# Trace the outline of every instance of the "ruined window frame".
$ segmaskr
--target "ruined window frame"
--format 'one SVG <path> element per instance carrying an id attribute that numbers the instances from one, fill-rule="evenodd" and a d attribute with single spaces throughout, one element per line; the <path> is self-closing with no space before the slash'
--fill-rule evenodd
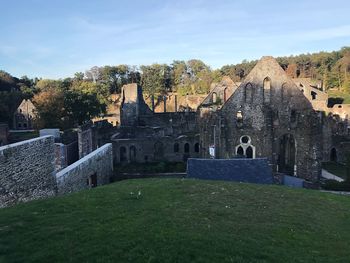
<path id="1" fill-rule="evenodd" d="M 263 99 L 264 103 L 270 103 L 271 101 L 271 87 L 272 82 L 270 77 L 268 76 L 266 76 L 263 81 Z"/>

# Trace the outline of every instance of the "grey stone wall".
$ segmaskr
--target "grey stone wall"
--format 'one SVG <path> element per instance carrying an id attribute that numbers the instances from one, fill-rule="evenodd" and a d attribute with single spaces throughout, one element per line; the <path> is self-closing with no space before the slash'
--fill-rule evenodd
<path id="1" fill-rule="evenodd" d="M 266 157 L 272 166 L 274 172 L 282 172 L 302 178 L 312 182 L 317 182 L 321 172 L 322 146 L 322 124 L 311 104 L 304 95 L 273 58 L 269 57 L 263 57 L 219 111 L 213 111 L 209 108 L 199 109 L 200 117 L 198 121 L 200 132 L 201 149 L 205 148 L 201 153 L 202 157 L 209 158 L 208 148 L 215 143 L 216 158 L 232 158 L 241 154 L 239 150 L 245 151 L 244 146 L 252 152 L 252 158 Z M 241 141 L 242 137 L 250 138 L 245 142 Z"/>
<path id="2" fill-rule="evenodd" d="M 8 144 L 9 130 L 8 125 L 4 123 L 0 123 L 0 146 L 6 145 Z"/>
<path id="3" fill-rule="evenodd" d="M 65 145 L 61 143 L 55 143 L 55 171 L 57 172 L 61 170 L 67 166 L 67 152 L 66 145 Z"/>
<path id="4" fill-rule="evenodd" d="M 79 158 L 82 158 L 87 155 L 93 151 L 93 144 L 92 131 L 90 127 L 86 125 L 86 127 L 84 126 L 78 128 L 78 144 L 79 154 Z"/>
<path id="5" fill-rule="evenodd" d="M 19 202 L 23 202 L 31 200 L 55 195 L 56 189 L 56 182 L 54 174 L 55 167 L 54 158 L 54 138 L 51 136 L 44 136 L 33 139 L 0 147 L 0 207 L 8 206 Z"/>
<path id="6" fill-rule="evenodd" d="M 58 190 L 58 194 L 64 194 L 73 192 L 109 183 L 113 173 L 113 167 L 112 144 L 108 143 L 97 149 L 76 162 L 57 173 L 56 175 Z"/>
<path id="7" fill-rule="evenodd" d="M 199 158 L 199 135 L 189 136 L 184 135 L 174 138 L 169 136 L 165 136 L 142 138 L 119 139 L 113 140 L 114 162 L 117 163 L 134 163 L 132 162 L 141 163 L 165 161 L 174 162 L 181 162 L 185 161 L 189 158 Z"/>

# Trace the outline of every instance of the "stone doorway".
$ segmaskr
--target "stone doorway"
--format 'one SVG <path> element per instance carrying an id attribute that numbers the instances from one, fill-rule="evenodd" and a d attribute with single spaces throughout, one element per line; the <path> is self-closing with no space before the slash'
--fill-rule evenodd
<path id="1" fill-rule="evenodd" d="M 280 139 L 279 149 L 278 162 L 278 171 L 289 175 L 294 175 L 294 171 L 296 156 L 296 143 L 293 135 L 291 134 L 284 134 Z"/>
<path id="2" fill-rule="evenodd" d="M 93 188 L 97 186 L 97 173 L 93 173 L 95 174 L 90 175 L 87 181 L 88 186 L 91 188 Z"/>
<path id="3" fill-rule="evenodd" d="M 332 148 L 330 154 L 330 161 L 335 162 L 337 162 L 337 152 L 335 148 Z"/>
<path id="4" fill-rule="evenodd" d="M 159 141 L 154 144 L 154 158 L 156 161 L 160 161 L 164 159 L 164 147 L 162 142 Z"/>
<path id="5" fill-rule="evenodd" d="M 120 150 L 120 162 L 125 162 L 127 161 L 127 157 L 126 148 L 123 146 L 121 146 L 119 150 Z"/>
<path id="6" fill-rule="evenodd" d="M 133 144 L 131 147 L 130 145 L 129 154 L 129 158 L 130 162 L 136 162 L 136 157 L 137 151 L 135 146 Z"/>

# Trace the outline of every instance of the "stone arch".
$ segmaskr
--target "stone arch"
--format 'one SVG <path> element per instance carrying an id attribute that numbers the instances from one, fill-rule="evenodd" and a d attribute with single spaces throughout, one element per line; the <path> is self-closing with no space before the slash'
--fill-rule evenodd
<path id="1" fill-rule="evenodd" d="M 296 175 L 296 140 L 295 140 L 293 135 L 291 134 L 285 134 L 280 137 L 279 142 L 279 148 L 278 163 L 277 161 L 278 167 L 278 172 L 286 173 L 287 174 L 292 175 Z"/>
<path id="2" fill-rule="evenodd" d="M 330 152 L 330 161 L 337 162 L 337 152 L 336 148 L 333 147 Z"/>
<path id="3" fill-rule="evenodd" d="M 162 142 L 158 141 L 154 144 L 154 156 L 155 160 L 157 160 L 158 161 L 163 159 L 164 157 L 164 147 Z"/>
<path id="4" fill-rule="evenodd" d="M 190 147 L 189 143 L 185 143 L 184 146 L 184 153 L 189 153 L 190 151 Z"/>
<path id="5" fill-rule="evenodd" d="M 264 101 L 265 103 L 269 103 L 271 98 L 271 79 L 268 77 L 266 77 L 263 81 L 263 87 Z"/>
<path id="6" fill-rule="evenodd" d="M 236 155 L 240 156 L 244 156 L 244 151 L 242 146 L 238 146 L 236 150 Z"/>
<path id="7" fill-rule="evenodd" d="M 217 94 L 218 93 L 214 92 L 212 94 L 212 103 L 217 103 Z"/>
<path id="8" fill-rule="evenodd" d="M 255 158 L 255 147 L 251 144 L 251 140 L 250 136 L 246 135 L 244 135 L 240 137 L 240 144 L 236 146 L 235 151 L 236 155 L 239 156 L 244 156 L 247 158 Z"/>
<path id="9" fill-rule="evenodd" d="M 194 148 L 194 152 L 199 153 L 199 143 L 197 143 L 199 142 L 195 143 Z"/>
<path id="10" fill-rule="evenodd" d="M 252 103 L 253 99 L 253 87 L 251 83 L 247 83 L 245 86 L 244 91 L 244 101 L 247 103 Z"/>
<path id="11" fill-rule="evenodd" d="M 246 158 L 253 158 L 253 150 L 251 146 L 248 146 L 246 150 Z"/>
<path id="12" fill-rule="evenodd" d="M 126 147 L 122 146 L 119 148 L 120 158 L 120 162 L 126 162 L 127 160 L 127 154 Z"/>
<path id="13" fill-rule="evenodd" d="M 228 88 L 226 87 L 223 92 L 223 101 L 226 102 L 228 98 Z"/>
<path id="14" fill-rule="evenodd" d="M 129 158 L 130 162 L 136 162 L 137 152 L 136 148 L 133 144 L 131 147 L 130 145 L 129 152 Z"/>

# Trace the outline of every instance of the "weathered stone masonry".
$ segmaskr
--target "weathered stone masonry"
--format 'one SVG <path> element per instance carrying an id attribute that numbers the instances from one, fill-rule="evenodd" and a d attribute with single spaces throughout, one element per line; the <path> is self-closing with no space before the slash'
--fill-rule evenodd
<path id="1" fill-rule="evenodd" d="M 53 136 L 45 136 L 0 147 L 0 208 L 12 205 L 20 202 L 24 202 L 36 199 L 68 193 L 109 183 L 112 175 L 113 169 L 112 144 L 107 144 L 92 152 L 83 158 L 55 174 L 55 145 Z"/>
<path id="2" fill-rule="evenodd" d="M 55 195 L 56 189 L 56 182 L 54 174 L 54 138 L 50 135 L 41 137 L 21 142 L 0 147 L 0 207 L 8 206 L 16 203 Z"/>
<path id="3" fill-rule="evenodd" d="M 113 167 L 112 144 L 108 143 L 94 151 L 78 161 L 62 170 L 56 174 L 58 189 L 58 194 L 64 194 L 73 192 L 93 187 L 100 185 L 109 183 L 113 172 Z"/>

